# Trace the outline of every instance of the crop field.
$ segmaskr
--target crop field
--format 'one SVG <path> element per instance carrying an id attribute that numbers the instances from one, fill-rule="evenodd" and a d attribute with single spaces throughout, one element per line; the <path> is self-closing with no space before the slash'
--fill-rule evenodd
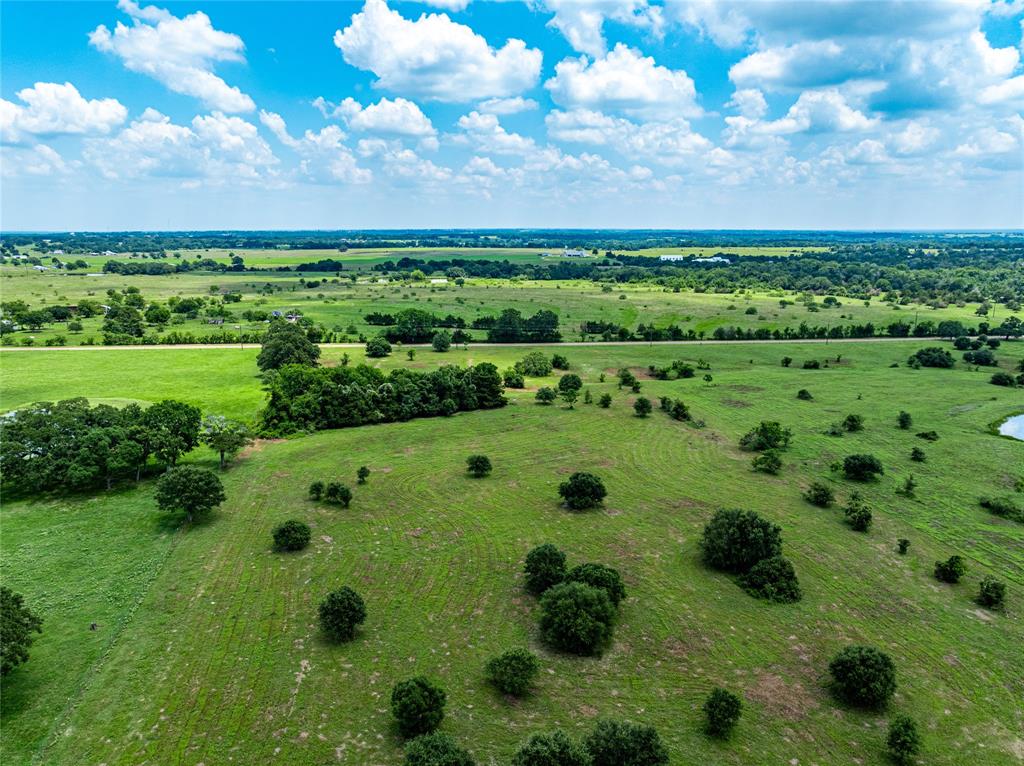
<path id="1" fill-rule="evenodd" d="M 0 759 L 6 764 L 399 764 L 403 747 L 387 708 L 393 683 L 421 672 L 441 682 L 450 699 L 442 728 L 467 745 L 480 764 L 505 763 L 530 733 L 560 727 L 579 735 L 604 714 L 653 724 L 678 764 L 882 764 L 886 724 L 893 712 L 912 714 L 923 733 L 923 762 L 945 766 L 1018 766 L 1024 753 L 1024 679 L 1019 671 L 1023 632 L 1024 526 L 992 516 L 976 504 L 981 494 L 1010 494 L 1024 478 L 1024 444 L 994 435 L 992 424 L 1024 409 L 1019 390 L 990 386 L 987 371 L 906 368 L 906 355 L 934 341 L 840 343 L 576 346 L 561 349 L 592 394 L 611 393 L 612 407 L 536 405 L 532 390 L 557 380 L 531 378 L 502 410 L 324 432 L 283 441 L 258 441 L 223 476 L 228 500 L 207 523 L 173 531 L 162 523 L 149 483 L 84 497 L 4 499 L 1 579 L 37 606 L 45 625 L 28 662 L 5 679 Z M 172 397 L 252 422 L 264 401 L 253 348 L 0 351 L 2 409 L 71 396 L 149 401 Z M 522 589 L 522 556 L 543 541 L 557 544 L 574 563 L 596 560 L 621 570 L 628 590 L 610 649 L 598 658 L 571 657 L 547 650 L 537 637 L 537 603 Z M 705 521 L 719 507 L 752 509 L 778 523 L 805 595 L 797 605 L 754 601 L 728 577 L 703 567 L 696 544 Z M 875 644 L 896 660 L 899 687 L 887 711 L 864 712 L 838 704 L 826 689 L 828 659 L 850 642 Z M 355 587 L 367 601 L 368 619 L 351 643 L 329 645 L 316 628 L 316 603 L 341 584 Z M 485 660 L 514 646 L 527 646 L 542 658 L 536 690 L 517 702 L 499 695 L 482 679 Z M 764 418 L 792 426 L 795 438 L 777 478 L 754 473 L 737 439 Z M 505 369 L 528 347 L 473 347 L 369 361 L 385 368 L 492 362 Z M 637 370 L 644 396 L 683 398 L 706 428 L 675 422 L 659 411 L 638 419 L 613 373 L 623 365 Z M 702 734 L 700 704 L 716 684 L 744 697 L 744 716 L 728 744 Z M 610 491 L 602 509 L 573 514 L 558 505 L 557 484 L 576 469 L 598 473 Z M 855 452 L 873 452 L 886 466 L 881 480 L 861 486 L 837 477 L 829 463 Z M 270 548 L 270 529 L 291 517 L 313 526 L 313 544 L 301 553 L 279 554 Z M 679 359 L 707 361 L 712 380 L 649 381 L 645 369 Z M 341 480 L 355 487 L 351 509 L 318 505 L 305 498 L 313 480 Z M 996 575 L 1010 586 L 1006 612 L 988 612 L 971 600 L 984 574 Z M 876 519 L 868 534 L 851 531 L 843 522 L 841 506 L 858 488 Z M 969 573 L 959 585 L 941 585 L 931 575 L 935 560 L 964 555 Z M 840 500 L 836 508 L 816 509 L 800 497 L 812 479 L 830 483 Z M 832 437 L 824 429 L 852 412 L 866 417 L 865 431 Z M 495 471 L 483 480 L 465 475 L 466 455 L 489 454 Z M 996 353 L 1006 371 L 1024 356 L 1024 343 L 1005 343 Z M 323 362 L 364 361 L 361 350 L 330 348 Z M 910 472 L 918 482 L 914 499 L 896 493 Z M 204 448 L 188 459 L 215 468 L 215 456 Z M 900 409 L 915 418 L 910 432 L 895 426 Z M 366 486 L 353 482 L 360 464 L 373 471 Z M 822 370 L 798 369 L 810 357 L 829 364 Z M 914 438 L 919 429 L 939 432 L 936 443 Z M 927 463 L 909 461 L 914 446 L 926 449 Z M 894 551 L 900 537 L 912 540 L 906 557 Z M 801 387 L 813 392 L 813 402 L 795 398 Z"/>

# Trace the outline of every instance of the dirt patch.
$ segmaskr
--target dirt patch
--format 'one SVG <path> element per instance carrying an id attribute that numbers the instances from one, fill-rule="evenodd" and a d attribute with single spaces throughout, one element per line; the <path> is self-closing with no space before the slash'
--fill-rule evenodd
<path id="1" fill-rule="evenodd" d="M 766 391 L 766 389 L 762 387 L 740 384 L 732 384 L 724 386 L 724 387 L 730 390 L 737 391 L 743 393 L 753 393 Z"/>
<path id="2" fill-rule="evenodd" d="M 239 459 L 244 459 L 255 453 L 261 452 L 267 444 L 280 443 L 286 441 L 285 439 L 256 439 L 253 443 L 241 450 L 238 454 Z"/>
<path id="3" fill-rule="evenodd" d="M 424 528 L 416 528 L 406 532 L 406 535 L 416 538 L 421 537 L 425 532 Z"/>
<path id="4" fill-rule="evenodd" d="M 578 708 L 578 712 L 583 716 L 587 718 L 594 718 L 598 714 L 598 710 L 594 707 L 589 705 L 583 705 Z"/>
<path id="5" fill-rule="evenodd" d="M 756 681 L 753 686 L 747 689 L 746 696 L 759 703 L 772 712 L 790 720 L 799 720 L 806 716 L 808 711 L 817 706 L 810 694 L 799 681 L 788 683 L 778 675 L 766 672 L 758 673 Z"/>
<path id="6" fill-rule="evenodd" d="M 727 407 L 738 408 L 744 408 L 752 406 L 750 403 L 745 401 L 732 399 L 723 399 L 719 402 Z"/>

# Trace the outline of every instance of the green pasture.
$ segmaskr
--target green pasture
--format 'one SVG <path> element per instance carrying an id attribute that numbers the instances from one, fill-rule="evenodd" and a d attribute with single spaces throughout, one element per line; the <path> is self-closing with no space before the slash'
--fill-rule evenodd
<path id="1" fill-rule="evenodd" d="M 1011 494 L 1024 475 L 1024 444 L 994 435 L 990 425 L 1024 408 L 1020 392 L 988 385 L 989 371 L 908 369 L 905 357 L 928 342 L 565 347 L 562 351 L 593 394 L 612 393 L 611 409 L 535 405 L 532 390 L 557 379 L 531 379 L 503 410 L 336 431 L 256 445 L 223 475 L 229 499 L 206 525 L 175 531 L 160 526 L 149 485 L 87 496 L 5 501 L 0 518 L 1 579 L 39 609 L 45 624 L 28 663 L 4 680 L 2 761 L 11 764 L 399 764 L 402 747 L 387 710 L 392 683 L 420 672 L 436 678 L 449 692 L 445 730 L 471 750 L 479 764 L 504 764 L 529 734 L 558 726 L 579 735 L 603 714 L 655 724 L 677 764 L 884 764 L 885 727 L 892 713 L 910 713 L 924 735 L 923 762 L 940 766 L 1019 765 L 1024 717 L 1020 651 L 1024 635 L 1024 527 L 991 516 L 976 505 L 979 494 Z M 254 349 L 0 351 L 3 408 L 70 396 L 154 400 L 170 396 L 251 421 L 263 403 Z M 574 658 L 547 651 L 537 640 L 536 602 L 521 589 L 522 557 L 532 546 L 550 540 L 566 550 L 572 563 L 599 561 L 619 568 L 628 586 L 612 648 L 601 658 Z M 780 524 L 805 595 L 796 605 L 766 605 L 700 564 L 696 543 L 704 523 L 718 507 L 752 508 Z M 899 687 L 888 711 L 860 712 L 835 703 L 826 689 L 828 660 L 851 642 L 875 644 L 897 662 Z M 678 358 L 708 361 L 713 380 L 642 381 L 644 396 L 683 398 L 706 428 L 673 422 L 657 409 L 647 420 L 633 417 L 633 393 L 617 390 L 613 372 L 624 365 L 642 371 Z M 543 658 L 535 693 L 515 703 L 487 688 L 481 670 L 486 659 L 512 646 L 528 646 Z M 315 628 L 316 603 L 328 590 L 347 584 L 363 593 L 370 615 L 353 643 L 330 646 Z M 795 431 L 778 478 L 753 473 L 737 439 L 761 419 L 778 419 Z M 700 704 L 715 684 L 743 695 L 745 714 L 730 742 L 710 742 L 700 731 Z M 472 347 L 444 354 L 420 349 L 412 362 L 401 351 L 374 363 L 386 368 L 494 362 L 504 369 L 529 349 Z M 799 493 L 814 479 L 830 482 L 842 502 L 860 488 L 876 518 L 868 535 L 848 530 L 839 510 L 806 505 Z M 557 484 L 576 469 L 601 475 L 610 491 L 603 510 L 573 515 L 557 505 Z M 829 463 L 855 452 L 873 452 L 887 468 L 881 481 L 859 487 L 830 473 Z M 314 544 L 297 555 L 271 552 L 270 529 L 291 517 L 314 526 Z M 305 500 L 312 480 L 343 480 L 356 491 L 351 509 L 337 510 Z M 1009 609 L 991 614 L 971 601 L 985 573 L 1009 583 Z M 930 576 L 934 561 L 957 552 L 970 570 L 960 586 L 941 585 Z M 465 456 L 483 452 L 495 463 L 491 477 L 475 481 L 464 474 Z M 864 432 L 831 438 L 823 430 L 852 412 L 866 417 Z M 1005 343 L 996 353 L 1005 370 L 1024 357 L 1024 344 Z M 358 349 L 326 349 L 324 363 L 364 361 Z M 910 472 L 919 482 L 915 499 L 895 493 Z M 901 408 L 915 418 L 910 432 L 895 426 Z M 373 470 L 367 486 L 354 485 L 360 464 Z M 214 468 L 213 454 L 198 450 L 189 459 Z M 819 371 L 798 368 L 809 357 L 830 364 Z M 900 536 L 912 540 L 907 557 L 894 553 Z M 908 460 L 913 446 L 925 448 L 927 463 Z M 924 429 L 941 434 L 934 444 L 913 436 Z M 796 400 L 799 388 L 811 390 L 814 402 Z"/>

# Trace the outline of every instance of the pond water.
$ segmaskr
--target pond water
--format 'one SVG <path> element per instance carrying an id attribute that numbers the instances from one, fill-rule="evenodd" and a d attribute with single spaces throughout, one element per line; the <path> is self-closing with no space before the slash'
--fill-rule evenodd
<path id="1" fill-rule="evenodd" d="M 1024 413 L 1010 418 L 1003 422 L 999 427 L 1000 434 L 1024 441 Z"/>

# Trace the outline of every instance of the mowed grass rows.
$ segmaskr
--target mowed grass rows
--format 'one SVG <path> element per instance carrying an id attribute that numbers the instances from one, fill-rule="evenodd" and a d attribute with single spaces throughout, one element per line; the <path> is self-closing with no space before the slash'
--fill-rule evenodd
<path id="1" fill-rule="evenodd" d="M 988 372 L 890 369 L 919 343 L 565 348 L 592 393 L 612 392 L 611 409 L 539 407 L 525 391 L 503 410 L 333 432 L 258 445 L 224 476 L 229 500 L 208 524 L 173 534 L 159 527 L 149 487 L 86 499 L 6 504 L 3 517 L 3 580 L 38 604 L 47 624 L 30 661 L 4 684 L 5 763 L 399 763 L 402 747 L 387 708 L 392 683 L 420 672 L 438 679 L 450 694 L 445 729 L 471 749 L 480 763 L 505 763 L 529 733 L 558 726 L 580 733 L 602 714 L 641 720 L 657 726 L 677 763 L 876 763 L 882 760 L 886 716 L 837 706 L 825 688 L 827 661 L 849 641 L 876 644 L 896 659 L 900 685 L 892 709 L 914 715 L 922 729 L 929 764 L 1018 764 L 1021 745 L 1020 600 L 1024 587 L 1024 529 L 977 508 L 978 494 L 1008 494 L 1022 473 L 1022 444 L 990 434 L 989 424 L 1023 408 L 1019 393 L 987 385 Z M 1 380 L 61 379 L 68 394 L 156 399 L 175 380 L 179 397 L 234 416 L 254 413 L 258 385 L 251 351 L 219 350 L 4 353 Z M 611 650 L 598 660 L 550 653 L 536 639 L 536 602 L 521 588 L 522 557 L 541 541 L 558 544 L 574 563 L 597 561 L 619 568 L 629 589 Z M 751 599 L 729 579 L 702 566 L 696 543 L 705 520 L 719 507 L 751 508 L 779 523 L 806 595 L 797 605 L 771 605 Z M 617 391 L 611 371 L 681 358 L 709 360 L 714 381 L 643 382 L 642 395 L 681 397 L 708 426 L 700 431 L 654 412 L 648 420 L 633 417 L 631 393 Z M 887 467 L 882 481 L 861 488 L 876 517 L 869 535 L 849 531 L 839 510 L 810 507 L 799 494 L 813 478 L 831 482 L 842 502 L 856 486 L 830 475 L 828 463 L 852 452 L 873 452 Z M 513 646 L 528 646 L 541 654 L 543 671 L 535 693 L 518 703 L 503 698 L 482 680 L 485 660 Z M 318 600 L 341 584 L 363 594 L 370 615 L 354 642 L 334 646 L 321 640 L 315 618 Z M 780 477 L 753 474 L 737 438 L 760 419 L 779 419 L 796 432 Z M 740 692 L 748 705 L 732 742 L 718 745 L 700 733 L 700 704 L 715 684 Z M 610 494 L 601 511 L 572 515 L 557 504 L 557 485 L 573 470 L 592 470 L 604 479 Z M 395 354 L 385 367 L 490 361 L 507 367 L 524 348 L 473 348 L 444 356 L 421 351 L 413 363 Z M 314 527 L 313 544 L 299 555 L 272 552 L 270 531 L 288 517 L 308 521 Z M 994 574 L 1010 584 L 1010 606 L 1005 614 L 987 613 L 971 601 L 982 574 Z M 309 502 L 305 488 L 316 479 L 346 481 L 356 492 L 348 511 Z M 971 571 L 961 586 L 943 586 L 931 578 L 933 562 L 956 552 L 966 557 Z M 823 429 L 851 412 L 865 415 L 866 431 L 836 439 Z M 486 480 L 465 475 L 466 455 L 489 454 L 495 470 Z M 779 367 L 780 357 L 833 359 L 831 369 L 808 371 Z M 915 500 L 894 493 L 910 471 L 919 482 Z M 900 408 L 915 416 L 910 433 L 895 428 Z M 365 463 L 373 472 L 367 485 L 355 486 L 355 470 Z M 911 447 L 924 446 L 929 462 L 910 463 Z M 933 428 L 942 438 L 927 444 L 912 434 Z M 1022 350 L 1012 344 L 999 351 L 1007 366 Z M 913 541 L 907 557 L 894 553 L 899 536 Z M 85 368 L 108 371 L 106 388 Z M 811 389 L 814 402 L 797 401 L 798 388 Z"/>

